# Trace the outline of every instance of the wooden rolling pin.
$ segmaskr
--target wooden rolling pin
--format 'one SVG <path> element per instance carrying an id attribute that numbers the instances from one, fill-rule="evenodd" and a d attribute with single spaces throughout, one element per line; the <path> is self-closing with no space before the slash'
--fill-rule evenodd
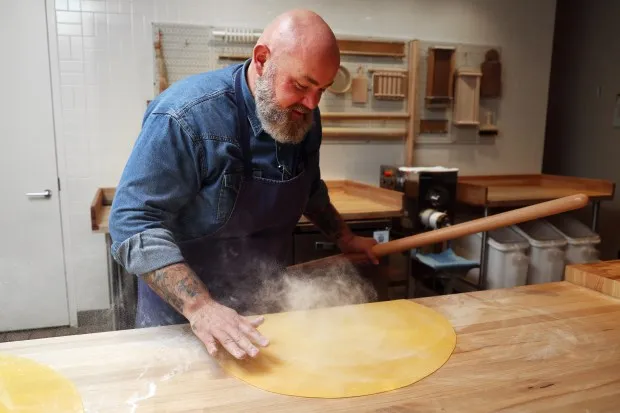
<path id="1" fill-rule="evenodd" d="M 458 238 L 468 235 L 487 231 L 553 215 L 585 207 L 590 199 L 584 194 L 576 194 L 505 212 L 422 233 L 375 245 L 372 249 L 373 253 L 378 257 L 399 253 L 412 249 Z M 368 258 L 362 253 L 349 253 L 347 254 L 340 254 L 287 267 L 287 270 L 311 271 L 323 267 L 335 264 L 340 260 L 346 259 L 354 263 L 368 262 Z"/>

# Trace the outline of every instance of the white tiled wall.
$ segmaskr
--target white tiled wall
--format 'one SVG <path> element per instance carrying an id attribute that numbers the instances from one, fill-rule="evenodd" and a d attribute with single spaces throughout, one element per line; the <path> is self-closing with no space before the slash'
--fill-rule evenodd
<path id="1" fill-rule="evenodd" d="M 150 26 L 153 21 L 193 23 L 226 26 L 262 27 L 276 15 L 289 8 L 298 7 L 310 8 L 322 14 L 337 33 L 415 38 L 427 40 L 467 43 L 497 44 L 502 47 L 505 80 L 502 107 L 502 135 L 493 146 L 453 146 L 420 148 L 416 153 L 417 163 L 460 167 L 463 174 L 516 173 L 539 172 L 541 165 L 555 0 L 386 0 L 381 4 L 374 0 L 335 0 L 325 1 L 277 0 L 57 0 L 48 8 L 50 16 L 53 70 L 55 74 L 56 112 L 61 179 L 65 183 L 63 212 L 69 279 L 75 287 L 78 310 L 108 308 L 104 238 L 90 232 L 89 206 L 97 187 L 116 185 L 128 154 L 139 131 L 146 100 L 152 98 L 152 60 L 153 50 Z M 400 144 L 326 144 L 322 151 L 322 173 L 327 179 L 348 178 L 377 184 L 379 164 L 403 162 L 403 149 Z"/>

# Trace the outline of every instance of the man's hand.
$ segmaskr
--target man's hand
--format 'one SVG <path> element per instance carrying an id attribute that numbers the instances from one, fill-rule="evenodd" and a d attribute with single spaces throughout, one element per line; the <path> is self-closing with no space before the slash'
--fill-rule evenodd
<path id="1" fill-rule="evenodd" d="M 305 212 L 305 214 L 328 238 L 336 242 L 341 251 L 345 253 L 353 253 L 357 252 L 364 253 L 373 264 L 379 264 L 378 258 L 372 251 L 372 247 L 378 243 L 374 238 L 362 237 L 353 234 L 348 226 L 336 209 L 333 204 L 328 203 L 325 207 Z"/>
<path id="2" fill-rule="evenodd" d="M 187 318 L 195 335 L 205 344 L 209 354 L 214 355 L 217 351 L 217 341 L 236 358 L 244 358 L 248 355 L 254 357 L 258 354 L 258 350 L 252 342 L 264 347 L 268 344 L 268 340 L 255 329 L 264 321 L 262 317 L 252 321 L 241 316 L 234 310 L 218 303 L 212 299 L 205 286 L 188 265 L 184 263 L 171 265 L 143 275 L 143 279 L 159 296 Z"/>
<path id="3" fill-rule="evenodd" d="M 194 309 L 187 311 L 187 317 L 194 333 L 205 345 L 210 355 L 214 356 L 217 352 L 217 341 L 221 344 L 228 352 L 238 359 L 246 358 L 246 356 L 255 357 L 259 351 L 255 344 L 264 347 L 268 345 L 269 340 L 255 329 L 264 321 L 263 317 L 250 320 L 240 315 L 234 310 L 209 299 Z"/>
<path id="4" fill-rule="evenodd" d="M 376 265 L 379 264 L 379 260 L 372 250 L 373 246 L 377 244 L 377 241 L 373 238 L 367 237 L 363 237 L 351 234 L 338 240 L 338 246 L 340 250 L 344 253 L 364 253 L 372 263 Z"/>

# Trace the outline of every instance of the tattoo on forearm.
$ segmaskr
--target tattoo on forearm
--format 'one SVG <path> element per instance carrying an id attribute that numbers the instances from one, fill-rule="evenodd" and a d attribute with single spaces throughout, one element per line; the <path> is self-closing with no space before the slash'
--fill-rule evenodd
<path id="1" fill-rule="evenodd" d="M 179 312 L 183 313 L 185 303 L 192 300 L 200 294 L 206 293 L 206 289 L 190 267 L 185 264 L 174 264 L 143 275 L 145 281 L 158 295 L 172 306 Z"/>
<path id="2" fill-rule="evenodd" d="M 324 208 L 307 212 L 306 215 L 327 237 L 333 240 L 337 240 L 348 230 L 345 222 L 331 202 Z"/>

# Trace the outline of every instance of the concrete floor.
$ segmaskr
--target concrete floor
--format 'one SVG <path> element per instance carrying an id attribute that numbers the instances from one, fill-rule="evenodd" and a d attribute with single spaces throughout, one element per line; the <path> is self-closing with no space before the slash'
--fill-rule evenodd
<path id="1" fill-rule="evenodd" d="M 20 331 L 0 332 L 0 342 L 7 342 L 28 340 L 64 336 L 111 331 L 111 320 L 107 311 L 88 312 L 78 313 L 78 327 L 64 327 L 48 328 Z"/>

